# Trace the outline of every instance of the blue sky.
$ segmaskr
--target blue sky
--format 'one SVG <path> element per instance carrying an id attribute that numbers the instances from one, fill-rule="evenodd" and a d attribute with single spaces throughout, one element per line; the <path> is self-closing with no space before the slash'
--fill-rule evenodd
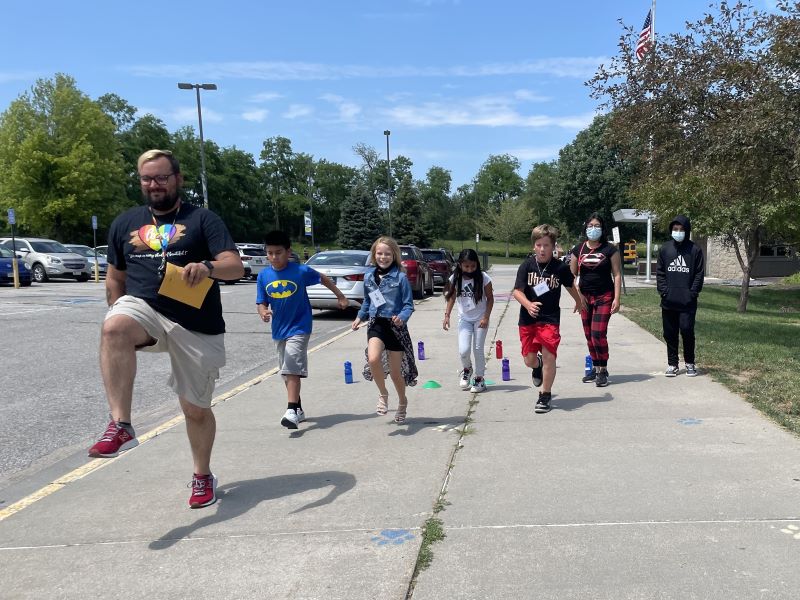
<path id="1" fill-rule="evenodd" d="M 95 98 L 107 92 L 117 93 L 139 109 L 159 116 L 171 131 L 183 125 L 198 125 L 194 92 L 177 90 L 177 81 L 216 83 L 220 89 L 202 94 L 204 135 L 222 146 L 235 146 L 258 156 L 264 139 L 279 135 L 291 138 L 294 150 L 341 163 L 358 165 L 352 147 L 359 142 L 372 145 L 385 157 L 386 141 L 382 131 L 390 129 L 390 155 L 404 154 L 414 162 L 414 177 L 423 178 L 429 166 L 438 165 L 452 171 L 454 187 L 469 182 L 489 155 L 508 153 L 520 158 L 524 177 L 534 162 L 556 158 L 559 150 L 590 122 L 598 107 L 583 83 L 616 52 L 621 30 L 618 19 L 639 29 L 650 6 L 649 0 L 506 1 L 448 0 L 241 2 L 176 1 L 155 3 L 35 1 L 7 6 L 0 35 L 0 111 L 41 77 L 63 72 L 74 76 L 81 90 Z M 708 6 L 703 0 L 662 0 L 657 4 L 656 29 L 661 33 L 683 30 L 684 21 L 698 19 Z M 759 8 L 769 8 L 775 0 L 753 0 Z"/>

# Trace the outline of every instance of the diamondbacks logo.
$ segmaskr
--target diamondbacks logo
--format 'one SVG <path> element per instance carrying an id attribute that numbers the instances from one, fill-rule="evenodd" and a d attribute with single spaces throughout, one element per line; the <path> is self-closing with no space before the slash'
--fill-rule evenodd
<path id="1" fill-rule="evenodd" d="M 273 299 L 284 299 L 293 295 L 297 290 L 297 285 L 295 282 L 288 280 L 279 280 L 268 283 L 265 289 L 268 296 Z"/>
<path id="2" fill-rule="evenodd" d="M 674 272 L 689 273 L 690 271 L 683 256 L 679 255 L 676 259 L 673 260 L 667 268 L 667 272 Z"/>
<path id="3" fill-rule="evenodd" d="M 137 230 L 130 232 L 130 237 L 129 242 L 134 248 L 134 252 L 158 251 L 162 250 L 183 237 L 186 227 L 182 224 L 165 224 L 158 227 L 152 224 L 148 224 L 141 227 Z"/>

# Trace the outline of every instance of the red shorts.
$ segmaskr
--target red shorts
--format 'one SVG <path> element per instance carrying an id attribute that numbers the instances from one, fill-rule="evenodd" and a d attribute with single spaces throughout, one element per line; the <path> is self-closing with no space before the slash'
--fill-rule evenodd
<path id="1" fill-rule="evenodd" d="M 561 340 L 559 324 L 541 323 L 535 323 L 535 324 L 519 326 L 519 332 L 523 356 L 540 352 L 544 346 L 553 356 L 557 356 L 557 350 Z"/>

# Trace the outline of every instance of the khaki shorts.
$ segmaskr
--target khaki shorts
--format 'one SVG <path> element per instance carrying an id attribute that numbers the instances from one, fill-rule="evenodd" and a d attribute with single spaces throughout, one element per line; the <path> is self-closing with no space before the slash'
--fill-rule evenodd
<path id="1" fill-rule="evenodd" d="M 169 354 L 172 370 L 168 384 L 178 395 L 191 403 L 204 408 L 210 407 L 216 379 L 219 379 L 219 369 L 225 365 L 224 334 L 212 335 L 204 334 L 188 330 L 157 312 L 143 300 L 126 294 L 118 299 L 108 310 L 105 319 L 119 315 L 125 315 L 135 320 L 157 343 L 138 349 L 150 352 L 165 352 Z"/>

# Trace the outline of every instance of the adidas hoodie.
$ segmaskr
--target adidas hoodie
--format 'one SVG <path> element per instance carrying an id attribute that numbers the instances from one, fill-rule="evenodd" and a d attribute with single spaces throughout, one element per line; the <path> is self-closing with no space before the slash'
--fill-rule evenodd
<path id="1" fill-rule="evenodd" d="M 679 244 L 670 238 L 662 247 L 659 253 L 656 273 L 657 289 L 661 297 L 661 308 L 683 312 L 691 312 L 696 310 L 698 297 L 703 285 L 705 268 L 703 253 L 690 239 L 691 227 L 689 219 L 683 215 L 677 215 L 669 225 L 670 233 L 674 224 L 679 224 L 683 226 L 686 232 L 685 240 Z"/>

